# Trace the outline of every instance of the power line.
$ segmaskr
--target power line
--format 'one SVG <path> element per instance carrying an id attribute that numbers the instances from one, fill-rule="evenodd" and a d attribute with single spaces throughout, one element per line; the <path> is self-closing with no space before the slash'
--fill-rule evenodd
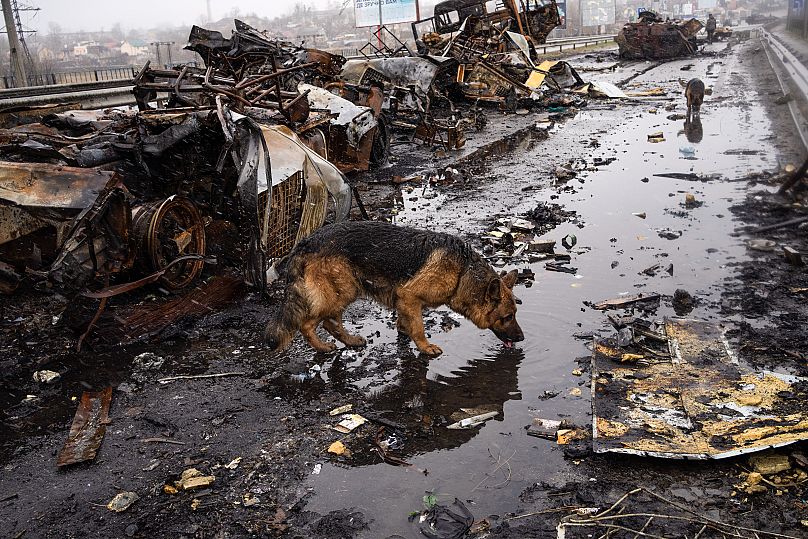
<path id="1" fill-rule="evenodd" d="M 36 32 L 23 27 L 19 11 L 39 11 L 39 8 L 25 4 L 21 6 L 18 0 L 0 0 L 0 5 L 2 7 L 5 25 L 5 32 L 8 38 L 10 53 L 11 69 L 14 76 L 15 86 L 19 87 L 28 85 L 28 75 L 34 73 L 34 65 L 31 55 L 24 37 L 26 33 L 31 34 Z"/>

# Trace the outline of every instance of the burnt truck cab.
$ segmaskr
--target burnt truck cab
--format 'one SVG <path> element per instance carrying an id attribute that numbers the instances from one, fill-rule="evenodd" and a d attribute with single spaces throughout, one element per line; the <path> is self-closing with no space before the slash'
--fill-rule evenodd
<path id="1" fill-rule="evenodd" d="M 555 0 L 476 0 L 446 0 L 436 4 L 431 18 L 412 23 L 413 36 L 417 43 L 429 35 L 442 36 L 456 32 L 466 33 L 470 36 L 479 35 L 494 27 L 500 30 L 506 29 L 522 34 L 536 44 L 544 43 L 550 32 L 561 24 L 561 18 Z"/>

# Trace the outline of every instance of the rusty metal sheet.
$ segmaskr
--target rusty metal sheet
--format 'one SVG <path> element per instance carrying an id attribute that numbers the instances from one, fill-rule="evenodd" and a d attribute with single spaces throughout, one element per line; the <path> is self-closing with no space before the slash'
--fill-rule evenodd
<path id="1" fill-rule="evenodd" d="M 21 206 L 72 209 L 84 209 L 93 204 L 113 175 L 113 172 L 93 169 L 60 166 L 40 163 L 16 163 L 0 161 L 0 198 Z"/>
<path id="2" fill-rule="evenodd" d="M 32 215 L 23 209 L 13 205 L 0 203 L 0 245 L 13 241 L 42 228 L 46 227 L 48 223 Z"/>
<path id="3" fill-rule="evenodd" d="M 227 276 L 218 276 L 199 285 L 183 295 L 162 303 L 138 305 L 100 320 L 96 337 L 108 343 L 130 342 L 143 337 L 157 334 L 169 326 L 176 325 L 179 321 L 212 313 L 222 309 L 244 293 L 244 280 Z"/>
<path id="4" fill-rule="evenodd" d="M 58 455 L 57 466 L 61 467 L 94 459 L 104 437 L 109 419 L 108 415 L 112 396 L 112 388 L 108 387 L 98 392 L 84 392 L 70 429 L 67 441 Z"/>
<path id="5" fill-rule="evenodd" d="M 719 459 L 789 444 L 808 438 L 808 413 L 804 405 L 808 396 L 808 380 L 767 372 L 757 373 L 740 366 L 731 351 L 721 328 L 715 323 L 691 320 L 669 319 L 664 323 L 670 349 L 670 360 L 651 359 L 637 364 L 625 363 L 623 351 L 610 340 L 595 340 L 592 365 L 593 447 L 597 453 L 611 452 L 680 459 Z"/>

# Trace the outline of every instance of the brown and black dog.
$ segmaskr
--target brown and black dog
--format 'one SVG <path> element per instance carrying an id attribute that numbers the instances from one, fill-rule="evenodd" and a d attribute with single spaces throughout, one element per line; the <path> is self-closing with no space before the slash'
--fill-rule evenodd
<path id="1" fill-rule="evenodd" d="M 700 117 L 700 110 L 706 92 L 704 82 L 697 78 L 693 78 L 685 85 L 685 95 L 687 103 L 687 115 L 688 119 L 692 117 Z"/>
<path id="2" fill-rule="evenodd" d="M 442 349 L 426 340 L 422 312 L 423 308 L 445 305 L 472 321 L 478 328 L 489 329 L 508 346 L 525 338 L 516 320 L 516 301 L 512 292 L 516 279 L 516 270 L 501 276 L 467 244 L 455 236 L 372 221 L 338 223 L 325 227 L 298 243 L 286 261 L 287 281 L 284 302 L 280 312 L 268 325 L 265 336 L 268 345 L 275 351 L 284 350 L 298 330 L 318 352 L 331 352 L 337 347 L 334 343 L 324 342 L 315 333 L 319 323 L 338 340 L 351 347 L 364 346 L 365 339 L 348 333 L 342 324 L 342 312 L 359 297 L 369 298 L 397 311 L 397 330 L 412 339 L 420 351 L 432 356 L 441 355 Z"/>

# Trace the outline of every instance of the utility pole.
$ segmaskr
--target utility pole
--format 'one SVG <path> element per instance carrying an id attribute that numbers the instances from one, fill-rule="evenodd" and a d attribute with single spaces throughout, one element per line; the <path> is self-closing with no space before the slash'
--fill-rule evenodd
<path id="1" fill-rule="evenodd" d="M 173 65 L 172 62 L 171 48 L 176 42 L 170 42 L 159 41 L 149 43 L 154 46 L 156 51 L 157 61 L 158 65 L 169 68 Z M 168 62 L 167 64 L 163 64 L 162 60 L 161 51 L 161 46 L 165 46 L 167 50 Z"/>
<path id="2" fill-rule="evenodd" d="M 0 0 L 2 7 L 10 51 L 10 57 L 12 70 L 15 80 L 15 87 L 22 87 L 27 86 L 27 75 L 25 67 L 25 62 L 22 56 L 22 52 L 14 14 L 11 7 L 11 0 Z"/>

